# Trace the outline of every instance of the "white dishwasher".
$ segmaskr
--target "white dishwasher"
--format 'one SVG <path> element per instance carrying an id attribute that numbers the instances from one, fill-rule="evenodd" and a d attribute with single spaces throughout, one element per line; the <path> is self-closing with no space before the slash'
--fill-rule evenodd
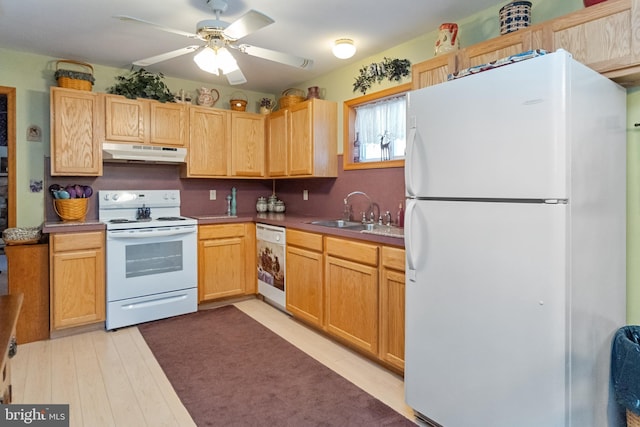
<path id="1" fill-rule="evenodd" d="M 286 240 L 286 228 L 264 224 L 256 224 L 256 231 L 258 291 L 265 299 L 269 303 L 286 312 L 285 284 Z"/>

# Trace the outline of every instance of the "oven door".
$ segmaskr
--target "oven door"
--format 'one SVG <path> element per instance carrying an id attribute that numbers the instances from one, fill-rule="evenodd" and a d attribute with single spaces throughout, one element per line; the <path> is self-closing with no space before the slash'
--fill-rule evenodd
<path id="1" fill-rule="evenodd" d="M 141 229 L 107 230 L 107 302 L 115 301 L 197 287 L 197 227 L 193 226 L 163 227 Z"/>

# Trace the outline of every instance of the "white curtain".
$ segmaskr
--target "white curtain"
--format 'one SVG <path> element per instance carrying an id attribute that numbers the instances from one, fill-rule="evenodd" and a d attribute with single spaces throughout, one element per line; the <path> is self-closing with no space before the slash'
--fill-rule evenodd
<path id="1" fill-rule="evenodd" d="M 356 112 L 355 127 L 360 146 L 360 161 L 376 161 L 403 158 L 406 145 L 406 99 L 404 95 L 389 98 L 355 107 Z M 388 144 L 389 151 L 383 153 L 382 146 Z"/>

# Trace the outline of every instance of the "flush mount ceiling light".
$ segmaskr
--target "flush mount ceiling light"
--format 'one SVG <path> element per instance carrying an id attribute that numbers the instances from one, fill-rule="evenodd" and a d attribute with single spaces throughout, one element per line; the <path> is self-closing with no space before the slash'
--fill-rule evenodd
<path id="1" fill-rule="evenodd" d="M 335 41 L 334 45 L 332 50 L 334 55 L 338 58 L 343 59 L 347 59 L 353 56 L 356 52 L 356 48 L 352 39 L 342 38 L 344 39 L 339 39 Z"/>

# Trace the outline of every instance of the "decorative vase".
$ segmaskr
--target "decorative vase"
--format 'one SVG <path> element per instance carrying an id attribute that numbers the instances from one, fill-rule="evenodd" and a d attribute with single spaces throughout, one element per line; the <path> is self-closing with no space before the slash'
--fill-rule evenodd
<path id="1" fill-rule="evenodd" d="M 256 211 L 260 213 L 262 213 L 267 212 L 268 208 L 267 201 L 265 197 L 258 197 L 256 205 Z"/>
<path id="2" fill-rule="evenodd" d="M 219 92 L 215 89 L 211 89 L 204 87 L 198 88 L 198 94 L 197 103 L 202 106 L 213 107 L 219 98 Z"/>
<path id="3" fill-rule="evenodd" d="M 458 25 L 454 23 L 442 23 L 439 28 L 439 34 L 438 38 L 435 43 L 435 55 L 444 54 L 459 49 L 458 29 Z"/>
<path id="4" fill-rule="evenodd" d="M 319 89 L 319 87 L 317 86 L 311 86 L 313 87 L 309 87 L 308 90 L 307 99 L 317 98 L 318 99 L 320 98 Z"/>
<path id="5" fill-rule="evenodd" d="M 269 114 L 271 113 L 271 109 L 267 107 L 261 105 L 259 110 L 261 114 Z"/>
<path id="6" fill-rule="evenodd" d="M 499 12 L 500 30 L 501 35 L 507 34 L 529 26 L 531 23 L 531 7 L 532 3 L 529 1 L 514 1 L 502 7 Z"/>

